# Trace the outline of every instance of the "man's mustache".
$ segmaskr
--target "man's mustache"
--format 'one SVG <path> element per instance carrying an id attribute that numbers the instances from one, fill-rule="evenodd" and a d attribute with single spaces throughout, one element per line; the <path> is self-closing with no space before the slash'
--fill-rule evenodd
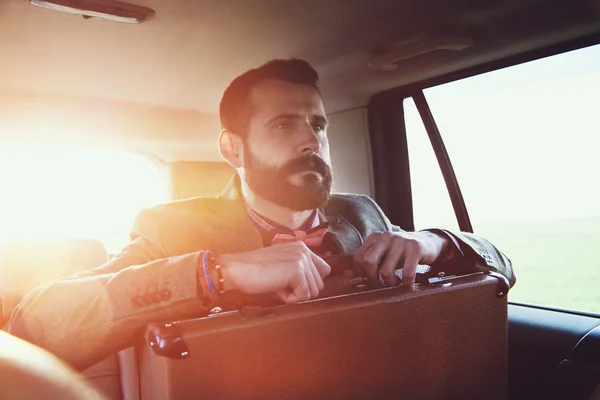
<path id="1" fill-rule="evenodd" d="M 279 171 L 287 176 L 297 173 L 302 172 L 313 171 L 318 173 L 325 177 L 331 174 L 330 168 L 327 164 L 323 159 L 316 155 L 311 155 L 311 156 L 299 158 L 291 161 L 281 168 Z"/>

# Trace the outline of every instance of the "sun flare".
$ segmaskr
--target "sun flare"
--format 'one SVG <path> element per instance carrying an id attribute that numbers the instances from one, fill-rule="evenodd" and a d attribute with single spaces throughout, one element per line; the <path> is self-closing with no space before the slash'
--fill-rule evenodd
<path id="1" fill-rule="evenodd" d="M 17 143 L 3 143 L 0 149 L 0 243 L 15 239 L 71 237 L 88 237 L 100 239 L 111 253 L 117 251 L 128 242 L 129 231 L 137 213 L 144 208 L 167 200 L 166 184 L 159 166 L 151 160 L 140 155 L 117 150 L 61 145 Z"/>

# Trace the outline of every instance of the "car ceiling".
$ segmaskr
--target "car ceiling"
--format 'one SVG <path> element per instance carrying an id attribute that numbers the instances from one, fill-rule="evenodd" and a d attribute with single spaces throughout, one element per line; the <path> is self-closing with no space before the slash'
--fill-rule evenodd
<path id="1" fill-rule="evenodd" d="M 195 110 L 201 113 L 215 113 L 224 88 L 235 76 L 272 58 L 303 58 L 312 63 L 319 72 L 326 106 L 329 112 L 343 110 L 365 105 L 374 94 L 384 90 L 592 34 L 600 31 L 600 0 L 503 0 L 144 0 L 133 0 L 138 4 L 153 8 L 157 13 L 150 21 L 134 25 L 82 18 L 30 6 L 27 0 L 0 0 L 0 90 L 18 91 L 143 104 L 155 107 Z M 367 63 L 371 55 L 412 39 L 458 30 L 475 39 L 473 47 L 460 51 L 436 51 L 403 61 L 394 72 L 380 72 L 369 69 Z"/>

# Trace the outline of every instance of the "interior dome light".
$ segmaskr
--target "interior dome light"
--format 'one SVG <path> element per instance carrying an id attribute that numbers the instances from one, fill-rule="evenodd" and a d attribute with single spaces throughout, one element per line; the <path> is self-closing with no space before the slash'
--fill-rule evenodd
<path id="1" fill-rule="evenodd" d="M 155 14 L 155 11 L 149 8 L 123 2 L 111 0 L 30 0 L 30 4 L 52 10 L 70 14 L 79 15 L 85 18 L 98 18 L 116 22 L 131 23 L 140 23 L 149 19 Z"/>

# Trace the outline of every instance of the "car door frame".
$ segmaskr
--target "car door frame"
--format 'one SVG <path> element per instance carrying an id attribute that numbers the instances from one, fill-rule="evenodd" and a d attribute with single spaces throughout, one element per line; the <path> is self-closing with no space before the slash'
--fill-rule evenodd
<path id="1" fill-rule="evenodd" d="M 404 100 L 412 97 L 419 111 L 438 161 L 461 231 L 472 231 L 468 211 L 461 193 L 459 184 L 441 135 L 423 92 L 427 88 L 570 51 L 579 49 L 600 43 L 599 33 L 484 64 L 379 93 L 372 98 L 368 107 L 369 131 L 373 164 L 375 199 L 393 223 L 408 231 L 414 231 L 414 221 L 407 135 L 404 114 Z M 584 399 L 595 388 L 586 386 L 585 378 L 593 385 L 594 379 L 600 380 L 600 315 L 509 301 L 509 396 L 510 400 L 559 398 Z"/>

